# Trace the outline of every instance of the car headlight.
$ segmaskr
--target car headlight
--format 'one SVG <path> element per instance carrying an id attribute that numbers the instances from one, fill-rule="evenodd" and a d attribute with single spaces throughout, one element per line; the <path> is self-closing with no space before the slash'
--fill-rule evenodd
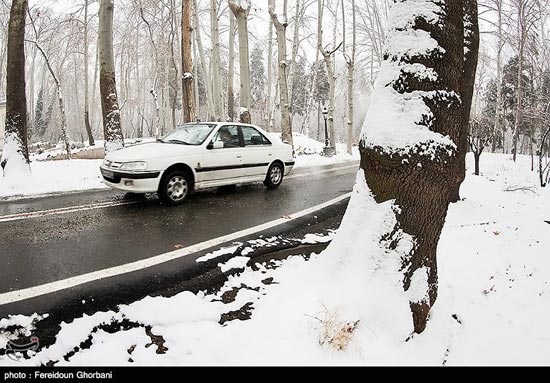
<path id="1" fill-rule="evenodd" d="M 147 168 L 147 163 L 145 162 L 129 162 L 122 164 L 122 165 L 120 169 L 122 170 L 131 171 L 145 171 Z"/>

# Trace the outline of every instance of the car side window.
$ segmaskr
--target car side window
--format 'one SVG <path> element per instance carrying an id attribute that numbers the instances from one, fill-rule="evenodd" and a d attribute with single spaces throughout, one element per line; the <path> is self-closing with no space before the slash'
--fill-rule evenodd
<path id="1" fill-rule="evenodd" d="M 239 136 L 238 127 L 234 126 L 222 126 L 219 130 L 214 138 L 214 142 L 222 142 L 224 148 L 236 148 L 240 147 L 240 143 Z"/>
<path id="2" fill-rule="evenodd" d="M 245 146 L 268 146 L 272 143 L 260 132 L 256 129 L 252 127 L 245 126 L 241 128 L 244 138 Z"/>

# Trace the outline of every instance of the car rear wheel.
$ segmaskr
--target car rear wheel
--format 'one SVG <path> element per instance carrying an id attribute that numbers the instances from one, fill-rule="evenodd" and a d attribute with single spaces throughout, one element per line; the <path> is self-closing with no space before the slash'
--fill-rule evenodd
<path id="1" fill-rule="evenodd" d="M 274 189 L 278 188 L 281 184 L 283 180 L 284 174 L 284 170 L 282 164 L 278 163 L 275 163 L 270 166 L 264 184 L 268 189 Z"/>
<path id="2" fill-rule="evenodd" d="M 158 193 L 161 201 L 170 206 L 177 206 L 184 203 L 191 191 L 191 183 L 188 174 L 182 171 L 174 171 L 162 179 Z"/>

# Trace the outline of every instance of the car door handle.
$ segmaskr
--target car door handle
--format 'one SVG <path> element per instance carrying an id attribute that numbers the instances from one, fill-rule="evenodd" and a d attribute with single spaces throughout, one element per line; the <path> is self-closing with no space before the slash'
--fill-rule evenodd
<path id="1" fill-rule="evenodd" d="M 235 158 L 239 159 L 242 159 L 242 156 L 238 156 Z"/>

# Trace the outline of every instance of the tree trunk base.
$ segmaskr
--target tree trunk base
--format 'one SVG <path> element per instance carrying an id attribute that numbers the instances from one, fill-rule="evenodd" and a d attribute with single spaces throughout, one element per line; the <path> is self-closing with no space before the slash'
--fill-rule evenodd
<path id="1" fill-rule="evenodd" d="M 428 318 L 429 320 L 430 305 L 426 303 L 410 303 L 410 306 L 413 318 L 414 330 L 415 333 L 420 334 L 426 329 Z"/>

